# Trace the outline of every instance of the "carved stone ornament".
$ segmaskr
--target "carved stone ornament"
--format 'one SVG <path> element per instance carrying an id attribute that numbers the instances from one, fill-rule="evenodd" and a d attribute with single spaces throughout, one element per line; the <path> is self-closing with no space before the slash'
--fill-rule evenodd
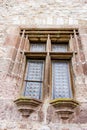
<path id="1" fill-rule="evenodd" d="M 18 109 L 22 114 L 22 116 L 26 117 L 30 116 L 30 114 L 36 110 L 36 106 L 37 108 L 42 102 L 39 100 L 25 97 L 21 97 L 19 98 L 14 101 L 18 108 Z"/>
<path id="2" fill-rule="evenodd" d="M 75 112 L 75 108 L 79 105 L 79 103 L 73 99 L 67 98 L 58 98 L 53 100 L 52 101 L 51 99 L 50 104 L 52 104 L 52 105 L 55 109 L 55 111 L 59 116 L 61 119 L 65 120 L 69 119 L 70 115 Z"/>

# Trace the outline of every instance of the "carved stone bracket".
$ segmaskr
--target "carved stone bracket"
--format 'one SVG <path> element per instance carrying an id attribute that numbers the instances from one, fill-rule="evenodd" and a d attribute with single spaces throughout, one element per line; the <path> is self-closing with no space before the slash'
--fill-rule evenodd
<path id="1" fill-rule="evenodd" d="M 22 116 L 26 117 L 30 116 L 30 114 L 36 110 L 36 106 L 37 108 L 42 102 L 39 100 L 31 98 L 23 97 L 21 97 L 19 98 L 14 101 L 18 108 L 18 109 L 22 114 Z"/>
<path id="2" fill-rule="evenodd" d="M 65 98 L 58 98 L 60 99 L 55 99 L 50 101 L 50 105 L 51 103 L 52 105 L 55 109 L 55 112 L 59 115 L 61 119 L 65 120 L 69 119 L 70 115 L 75 112 L 75 108 L 79 105 L 79 103 L 73 99 Z"/>

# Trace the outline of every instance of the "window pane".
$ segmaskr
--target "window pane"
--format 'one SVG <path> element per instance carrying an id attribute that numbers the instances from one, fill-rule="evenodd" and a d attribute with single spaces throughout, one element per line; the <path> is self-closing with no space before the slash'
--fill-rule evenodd
<path id="1" fill-rule="evenodd" d="M 39 60 L 29 60 L 28 65 L 28 71 L 27 76 L 27 80 L 38 81 L 42 81 L 43 77 L 43 73 L 42 75 L 43 71 L 43 61 Z"/>
<path id="2" fill-rule="evenodd" d="M 41 94 L 42 92 L 41 91 L 42 83 L 34 82 L 26 82 L 26 86 L 24 95 L 29 97 L 32 98 L 40 99 L 41 98 Z"/>
<path id="3" fill-rule="evenodd" d="M 69 74 L 69 67 L 67 62 L 53 61 L 52 64 L 52 82 L 53 94 L 53 98 L 70 98 L 71 97 L 70 90 L 70 81 L 69 77 L 70 79 Z"/>
<path id="4" fill-rule="evenodd" d="M 55 52 L 67 52 L 67 45 L 65 44 L 52 44 L 52 51 Z"/>
<path id="5" fill-rule="evenodd" d="M 44 43 L 40 44 L 42 43 L 31 43 L 30 46 L 30 51 L 35 52 L 41 52 L 45 51 L 45 44 Z"/>
<path id="6" fill-rule="evenodd" d="M 43 80 L 44 66 L 44 61 L 42 60 L 29 60 L 28 63 L 28 70 L 26 79 L 27 81 L 25 85 L 25 90 L 24 95 L 32 98 L 40 99 L 41 97 L 42 90 Z"/>

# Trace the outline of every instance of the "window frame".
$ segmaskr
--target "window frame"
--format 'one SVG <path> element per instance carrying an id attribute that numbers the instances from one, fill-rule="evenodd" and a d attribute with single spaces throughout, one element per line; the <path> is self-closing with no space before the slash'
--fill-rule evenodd
<path id="1" fill-rule="evenodd" d="M 77 37 L 78 33 L 79 35 L 78 28 L 73 27 L 75 28 L 67 27 L 69 28 L 22 28 L 20 31 L 20 40 L 18 52 L 22 54 L 23 54 L 21 58 L 22 58 L 23 68 L 21 70 L 23 69 L 22 76 L 20 77 L 23 77 L 23 80 L 21 89 L 23 90 L 25 89 L 24 82 L 25 76 L 27 73 L 26 74 L 27 59 L 35 59 L 35 60 L 39 58 L 40 59 L 45 59 L 45 70 L 44 74 L 45 74 L 43 90 L 43 99 L 41 100 L 33 99 L 24 97 L 23 95 L 24 91 L 20 91 L 20 97 L 16 100 L 14 101 L 18 107 L 18 109 L 21 113 L 22 111 L 22 116 L 28 117 L 34 111 L 36 111 L 36 108 L 42 104 L 44 100 L 50 98 L 49 101 L 50 99 L 49 103 L 56 109 L 55 111 L 58 115 L 60 118 L 65 120 L 67 118 L 73 113 L 73 109 L 71 108 L 75 108 L 80 104 L 74 99 L 75 97 L 74 95 L 72 100 L 71 98 L 68 99 L 59 99 L 50 100 L 52 96 L 52 94 L 50 94 L 51 89 L 50 80 L 51 72 L 49 71 L 51 67 L 51 60 L 56 59 L 54 60 L 61 59 L 66 60 L 66 59 L 70 61 L 70 68 L 71 66 L 70 72 L 71 74 L 70 79 L 72 80 L 71 83 L 73 84 L 73 72 L 71 59 L 72 57 L 72 53 L 74 57 L 75 52 L 76 51 L 72 49 L 71 46 L 70 42 L 73 43 L 73 39 L 72 41 L 73 35 L 75 39 L 75 43 L 78 44 L 78 35 Z M 52 39 L 54 41 L 64 42 L 68 42 L 69 43 L 69 52 L 65 53 L 57 53 L 57 54 L 51 51 L 51 43 Z M 46 52 L 36 52 L 38 53 L 34 52 L 29 52 L 30 50 L 30 41 L 39 41 L 37 40 L 44 41 L 45 39 L 46 43 Z M 75 85 L 71 85 L 72 90 L 72 94 L 74 94 L 74 86 Z M 23 50 L 21 50 L 21 45 L 23 42 L 24 46 Z M 71 49 L 73 52 L 74 53 L 70 52 Z M 78 52 L 78 47 L 77 50 Z M 18 57 L 17 55 L 17 57 L 16 60 Z"/>
<path id="2" fill-rule="evenodd" d="M 50 31 L 52 35 L 52 33 L 51 31 L 55 31 L 57 34 L 57 30 L 59 29 L 40 29 L 39 31 L 41 31 L 44 33 L 42 34 L 44 39 L 45 38 L 47 39 L 45 45 L 46 43 L 45 50 L 46 51 L 41 52 L 37 51 L 39 52 L 30 51 L 30 44 L 32 44 L 32 42 L 30 43 L 29 41 L 29 50 L 24 52 L 24 54 L 26 57 L 26 59 L 30 58 L 30 59 L 34 58 L 32 59 L 41 59 L 39 58 L 45 59 L 45 63 L 44 68 L 45 66 L 44 71 L 45 71 L 44 74 L 45 74 L 44 78 L 46 79 L 46 73 L 47 75 L 46 68 L 46 60 L 48 56 L 50 60 L 49 63 L 50 61 L 49 66 L 50 64 L 49 68 L 51 68 L 51 64 L 52 60 L 69 60 L 69 62 L 71 62 L 70 59 L 71 61 L 72 55 L 73 57 L 73 52 L 70 51 L 69 39 L 68 38 L 68 42 L 66 38 L 64 39 L 63 39 L 62 43 L 59 37 L 59 43 L 60 41 L 62 45 L 63 44 L 66 44 L 66 41 L 67 43 L 67 52 L 53 52 L 52 50 L 52 46 L 53 42 L 52 44 L 50 37 L 50 34 L 46 32 Z M 50 76 L 49 75 L 48 79 L 49 85 L 48 83 L 47 88 L 45 88 L 43 87 L 43 93 L 42 91 L 43 95 L 43 97 L 42 101 L 44 98 L 45 93 L 46 95 L 46 91 L 44 91 L 44 89 L 46 89 L 48 91 L 48 95 L 49 95 L 51 99 L 52 95 L 51 93 L 50 95 L 52 88 L 52 84 L 50 88 L 50 81 L 51 83 L 50 77 L 52 75 L 51 73 L 53 72 L 48 72 Z M 73 80 L 72 76 L 73 78 L 72 74 L 73 76 L 72 72 L 73 73 L 71 69 L 69 69 L 70 71 L 70 76 L 71 88 L 72 98 L 74 98 L 74 94 L 75 95 L 74 93 Z M 30 29 L 30 32 L 34 32 L 35 34 L 35 30 L 37 35 L 38 32 L 38 29 L 32 30 L 34 29 Z M 34 42 L 35 42 L 34 35 L 32 36 L 34 37 L 29 37 L 31 41 L 32 40 Z M 45 32 L 47 36 L 48 34 L 48 38 L 44 36 L 45 35 Z M 77 29 L 76 30 L 76 34 L 78 34 Z M 67 32 L 67 29 L 65 29 L 65 32 Z M 70 65 L 71 63 L 69 63 L 69 65 L 70 66 L 72 65 Z M 56 38 L 57 39 L 58 39 L 57 35 Z M 60 30 L 63 31 L 63 29 Z M 69 34 L 68 34 L 69 36 L 71 35 Z M 75 29 L 70 29 L 73 30 Z M 69 32 L 72 33 L 74 32 Z M 49 42 L 50 44 L 47 43 Z M 26 30 L 24 31 L 26 32 Z M 26 35 L 26 33 L 24 34 Z M 51 69 L 50 71 L 52 71 Z M 46 85 L 44 86 L 46 87 Z M 59 32 L 60 34 L 60 31 Z M 26 69 L 26 66 L 25 67 Z M 26 71 L 25 72 L 26 74 Z"/>
<path id="3" fill-rule="evenodd" d="M 73 92 L 72 90 L 74 89 L 72 89 L 73 85 L 71 77 L 71 71 L 70 60 L 63 59 L 59 60 L 61 59 L 51 59 L 51 69 L 50 82 L 51 89 L 50 90 L 50 97 L 51 99 L 55 99 L 57 98 L 53 98 L 53 92 L 52 79 L 52 63 L 53 61 L 57 61 L 61 62 L 61 61 L 65 62 L 65 60 L 68 64 L 69 78 L 69 80 L 70 84 L 69 82 L 70 86 L 69 87 L 70 97 L 66 97 L 67 98 L 73 98 L 74 97 Z M 65 97 L 64 97 L 64 98 L 65 98 Z"/>
<path id="4" fill-rule="evenodd" d="M 26 84 L 27 82 L 35 82 L 35 83 L 38 82 L 38 83 L 42 83 L 42 86 L 41 86 L 41 94 L 39 95 L 40 96 L 40 98 L 38 98 L 39 100 L 42 100 L 43 97 L 43 93 L 42 92 L 43 92 L 43 84 L 44 84 L 44 73 L 45 71 L 44 71 L 45 70 L 45 60 L 39 59 L 37 60 L 37 59 L 27 59 L 26 74 L 25 74 L 25 79 L 24 79 L 24 93 L 25 93 L 26 90 Z M 42 74 L 42 77 L 43 78 L 42 81 L 35 81 L 35 80 L 27 80 L 27 75 L 28 75 L 28 68 L 29 66 L 28 63 L 29 63 L 29 60 L 31 60 L 31 61 L 42 61 L 43 62 L 43 74 Z M 27 96 L 24 94 L 25 97 L 29 97 L 29 96 Z M 30 97 L 30 98 L 33 98 L 33 97 Z M 36 99 L 37 99 L 37 98 Z"/>
<path id="5" fill-rule="evenodd" d="M 36 100 L 41 100 L 41 102 L 44 98 L 44 82 L 46 73 L 45 75 L 46 71 L 45 73 L 46 59 L 47 52 L 30 52 L 30 48 L 29 51 L 25 51 L 24 53 L 25 63 L 24 72 L 22 84 L 21 91 L 22 93 L 19 94 L 25 97 L 24 95 L 25 87 L 25 82 L 27 74 L 28 64 L 28 60 L 43 60 L 44 62 L 44 76 L 42 90 L 42 94 L 41 99 L 36 99 L 35 97 Z M 28 96 L 27 98 L 29 98 Z M 34 98 L 33 98 L 33 99 L 34 99 Z"/>

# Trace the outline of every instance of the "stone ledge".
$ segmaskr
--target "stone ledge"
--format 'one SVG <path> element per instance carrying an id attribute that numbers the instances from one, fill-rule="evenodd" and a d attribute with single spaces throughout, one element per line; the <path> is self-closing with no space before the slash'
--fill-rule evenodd
<path id="1" fill-rule="evenodd" d="M 73 99 L 67 98 L 61 98 L 57 99 L 59 98 L 52 100 L 50 101 L 50 105 L 51 103 L 54 108 L 55 106 L 55 111 L 61 118 L 61 119 L 65 120 L 69 119 L 69 116 L 76 111 L 74 109 L 80 104 L 78 102 Z"/>
<path id="2" fill-rule="evenodd" d="M 23 114 L 21 115 L 27 117 L 30 116 L 31 113 L 36 110 L 36 106 L 37 107 L 43 102 L 41 101 L 36 99 L 24 97 L 21 97 L 19 98 L 14 101 L 18 108 L 18 110 Z"/>
<path id="3" fill-rule="evenodd" d="M 45 59 L 47 54 L 47 52 L 33 52 L 25 51 L 24 54 L 27 58 L 38 58 L 36 59 L 40 58 Z"/>
<path id="4" fill-rule="evenodd" d="M 67 59 L 68 60 L 72 58 L 73 54 L 73 52 L 50 52 L 51 59 Z"/>

